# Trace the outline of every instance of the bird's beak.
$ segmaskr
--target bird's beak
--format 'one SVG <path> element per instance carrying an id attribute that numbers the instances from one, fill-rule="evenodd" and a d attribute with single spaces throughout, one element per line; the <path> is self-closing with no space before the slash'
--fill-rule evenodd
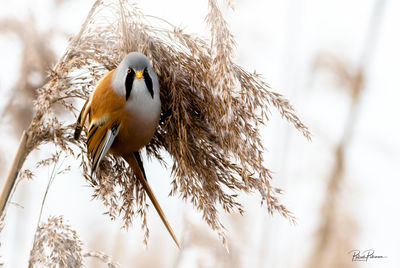
<path id="1" fill-rule="evenodd" d="M 136 72 L 136 78 L 140 79 L 141 78 L 143 77 L 143 72 L 139 70 L 139 71 Z"/>

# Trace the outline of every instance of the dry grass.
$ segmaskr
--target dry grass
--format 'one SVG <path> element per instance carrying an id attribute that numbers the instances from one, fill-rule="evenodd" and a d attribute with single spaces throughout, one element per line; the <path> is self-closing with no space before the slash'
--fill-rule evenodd
<path id="1" fill-rule="evenodd" d="M 355 67 L 339 57 L 329 53 L 321 53 L 315 58 L 315 71 L 325 71 L 333 77 L 332 83 L 339 89 L 343 90 L 347 93 L 351 100 L 351 106 L 347 118 L 344 119 L 346 123 L 340 141 L 335 147 L 333 153 L 335 159 L 328 178 L 325 193 L 325 197 L 322 203 L 320 217 L 320 222 L 316 232 L 314 248 L 311 254 L 307 267 L 356 267 L 356 264 L 349 262 L 349 257 L 346 253 L 354 248 L 354 242 L 356 238 L 358 230 L 358 225 L 351 212 L 349 206 L 345 204 L 349 198 L 345 198 L 350 195 L 344 188 L 345 183 L 346 161 L 345 154 L 353 136 L 354 128 L 358 119 L 358 113 L 360 98 L 364 85 L 364 73 L 360 67 Z"/>
<path id="2" fill-rule="evenodd" d="M 69 225 L 65 224 L 62 216 L 57 217 L 49 217 L 47 223 L 39 225 L 39 226 L 35 234 L 34 242 L 29 261 L 29 267 L 53 267 L 83 267 L 82 243 L 76 233 Z"/>
<path id="3" fill-rule="evenodd" d="M 140 51 L 149 57 L 159 78 L 163 113 L 166 117 L 159 127 L 155 136 L 146 149 L 150 156 L 162 161 L 161 151 L 167 151 L 173 160 L 172 172 L 173 176 L 171 195 L 178 195 L 184 200 L 188 200 L 203 214 L 203 218 L 213 230 L 217 231 L 225 243 L 225 237 L 218 213 L 219 206 L 227 212 L 236 211 L 243 212 L 242 206 L 237 199 L 239 193 L 258 192 L 270 213 L 277 212 L 292 220 L 293 216 L 277 199 L 280 190 L 270 185 L 271 173 L 265 166 L 263 158 L 264 149 L 258 129 L 267 122 L 271 106 L 275 107 L 283 117 L 295 126 L 305 137 L 310 138 L 309 130 L 298 118 L 289 102 L 279 94 L 272 91 L 260 75 L 248 72 L 233 62 L 234 40 L 215 0 L 208 1 L 209 13 L 206 19 L 211 31 L 211 41 L 204 40 L 156 18 L 143 15 L 135 4 L 121 1 L 96 1 L 80 31 L 71 41 L 67 51 L 50 71 L 47 84 L 38 89 L 35 104 L 36 113 L 26 132 L 26 144 L 23 156 L 12 164 L 18 171 L 28 154 L 42 144 L 50 142 L 55 144 L 60 150 L 76 158 L 80 163 L 84 176 L 93 188 L 93 196 L 101 200 L 111 218 L 122 217 L 125 227 L 129 227 L 135 215 L 141 215 L 146 241 L 147 235 L 145 193 L 124 161 L 108 156 L 101 164 L 97 176 L 90 176 L 84 141 L 76 142 L 73 138 L 73 125 L 59 120 L 55 111 L 61 107 L 72 115 L 76 112 L 75 104 L 77 99 L 86 99 L 104 73 L 115 68 L 128 51 Z M 77 145 L 81 153 L 77 154 Z"/>
<path id="4" fill-rule="evenodd" d="M 307 267 L 356 267 L 356 264 L 349 261 L 349 256 L 345 253 L 354 248 L 358 227 L 357 223 L 352 215 L 350 210 L 346 204 L 349 193 L 343 189 L 345 182 L 344 178 L 345 172 L 345 153 L 351 140 L 354 128 L 357 118 L 356 110 L 358 106 L 360 95 L 363 91 L 364 79 L 364 75 L 360 68 L 353 67 L 339 57 L 328 53 L 322 53 L 315 58 L 315 71 L 325 71 L 333 76 L 333 83 L 341 90 L 346 91 L 351 99 L 351 104 L 350 111 L 346 119 L 346 124 L 344 128 L 342 137 L 334 150 L 334 162 L 329 175 L 327 182 L 325 194 L 325 198 L 322 203 L 320 217 L 320 222 L 316 232 L 314 248 L 311 254 Z"/>
<path id="5" fill-rule="evenodd" d="M 121 266 L 118 263 L 114 262 L 112 258 L 106 254 L 102 252 L 96 251 L 91 251 L 83 254 L 84 257 L 91 257 L 97 259 L 106 264 L 110 268 L 116 268 Z"/>
<path id="6" fill-rule="evenodd" d="M 314 248 L 308 263 L 307 267 L 356 267 L 354 263 L 349 262 L 349 256 L 345 254 L 354 248 L 358 227 L 357 223 L 349 210 L 343 209 L 348 208 L 345 196 L 350 194 L 344 191 L 346 166 L 346 154 L 353 138 L 355 127 L 359 118 L 359 114 L 362 96 L 365 91 L 364 87 L 366 74 L 364 70 L 367 70 L 370 58 L 373 54 L 377 38 L 379 27 L 383 17 L 383 8 L 386 1 L 377 1 L 372 15 L 360 61 L 354 66 L 337 56 L 326 53 L 319 55 L 316 59 L 315 69 L 326 70 L 332 74 L 336 85 L 348 92 L 351 99 L 350 111 L 344 121 L 346 122 L 341 139 L 334 149 L 334 162 L 327 183 L 325 198 L 322 204 L 321 211 L 321 217 L 317 232 Z"/>
<path id="7" fill-rule="evenodd" d="M 229 250 L 219 243 L 215 236 L 200 223 L 196 223 L 185 216 L 184 221 L 184 232 L 182 248 L 178 253 L 172 267 L 176 268 L 181 267 L 184 262 L 184 257 L 191 254 L 189 252 L 196 252 L 197 262 L 197 267 L 228 267 L 232 268 L 243 267 L 245 261 L 244 260 L 243 252 L 248 249 L 249 233 L 245 231 L 251 231 L 241 215 L 234 215 L 230 214 L 227 221 L 232 228 L 228 241 L 229 245 Z"/>
<path id="8" fill-rule="evenodd" d="M 38 224 L 34 239 L 33 247 L 31 251 L 29 262 L 29 267 L 85 267 L 85 258 L 91 257 L 99 260 L 105 264 L 110 268 L 115 268 L 119 267 L 119 264 L 113 261 L 111 257 L 101 252 L 94 251 L 84 252 L 83 248 L 83 244 L 76 232 L 66 223 L 62 216 L 56 217 L 49 217 L 46 223 Z"/>
<path id="9" fill-rule="evenodd" d="M 53 50 L 50 46 L 48 40 L 53 37 L 54 31 L 44 32 L 39 32 L 35 26 L 35 20 L 31 14 L 24 22 L 13 18 L 0 20 L 0 33 L 9 35 L 13 34 L 18 37 L 22 48 L 20 67 L 18 71 L 17 84 L 10 90 L 11 94 L 9 100 L 0 117 L 2 122 L 6 123 L 14 128 L 16 136 L 20 136 L 23 130 L 27 128 L 32 119 L 34 112 L 34 107 L 30 104 L 37 98 L 36 89 L 46 84 L 47 80 L 48 69 L 57 61 Z"/>

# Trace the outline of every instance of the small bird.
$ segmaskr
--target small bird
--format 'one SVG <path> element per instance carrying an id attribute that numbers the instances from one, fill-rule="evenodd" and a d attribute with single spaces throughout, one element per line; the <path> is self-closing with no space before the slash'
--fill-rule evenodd
<path id="1" fill-rule="evenodd" d="M 92 166 L 92 174 L 94 173 L 103 157 L 109 152 L 116 157 L 121 157 L 126 160 L 139 180 L 153 204 L 167 229 L 178 247 L 180 248 L 178 241 L 148 183 L 139 151 L 150 142 L 159 123 L 161 111 L 160 90 L 157 76 L 153 70 L 149 59 L 143 54 L 136 52 L 130 52 L 122 61 L 116 69 L 109 72 L 101 79 L 92 95 L 86 101 L 78 118 L 74 137 L 78 140 L 87 117 L 89 122 L 89 128 L 87 136 L 87 147 Z"/>

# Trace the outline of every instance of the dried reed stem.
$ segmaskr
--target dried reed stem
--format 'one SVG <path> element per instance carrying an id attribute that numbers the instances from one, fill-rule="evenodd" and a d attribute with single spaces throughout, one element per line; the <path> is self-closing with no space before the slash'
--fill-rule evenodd
<path id="1" fill-rule="evenodd" d="M 27 130 L 24 130 L 21 137 L 17 150 L 16 154 L 10 168 L 6 179 L 0 194 L 0 218 L 5 215 L 5 211 L 8 203 L 11 196 L 10 194 L 13 189 L 22 166 L 30 152 L 34 149 L 33 142 L 32 138 L 35 134 L 37 123 L 41 120 L 43 115 L 43 111 L 39 110 L 34 118 L 31 122 Z M 97 7 L 101 4 L 101 0 L 97 0 L 92 7 L 87 16 L 82 26 L 80 31 L 74 38 L 71 42 L 69 46 L 69 50 L 76 47 L 84 30 L 87 26 L 93 14 Z M 62 59 L 58 62 L 55 69 L 62 63 L 68 53 L 66 53 Z"/>
<path id="2" fill-rule="evenodd" d="M 18 147 L 16 154 L 12 163 L 6 179 L 0 194 L 0 218 L 2 218 L 4 213 L 6 209 L 7 203 L 10 197 L 10 195 L 13 189 L 18 176 L 20 170 L 27 156 L 30 152 L 27 145 L 31 137 L 25 130 L 22 134 Z"/>
<path id="3" fill-rule="evenodd" d="M 326 192 L 326 196 L 321 209 L 321 222 L 318 230 L 318 234 L 310 260 L 307 267 L 355 267 L 347 260 L 343 261 L 343 258 L 338 258 L 335 254 L 330 258 L 334 249 L 350 250 L 342 247 L 347 246 L 352 242 L 349 235 L 354 234 L 354 223 L 351 217 L 338 208 L 339 204 L 340 187 L 343 183 L 344 179 L 346 151 L 353 138 L 354 128 L 359 117 L 362 95 L 364 92 L 365 71 L 367 68 L 377 40 L 379 27 L 382 20 L 385 0 L 377 0 L 374 8 L 360 60 L 357 70 L 353 73 L 347 69 L 345 64 L 339 60 L 335 60 L 334 64 L 329 66 L 342 82 L 346 82 L 351 99 L 351 104 L 350 111 L 347 117 L 342 137 L 334 152 L 335 157 L 335 161 L 329 177 Z M 347 228 L 348 234 L 343 235 L 347 230 L 337 231 L 338 228 L 342 229 Z M 348 222 L 351 222 L 353 229 L 348 227 Z M 342 219 L 347 216 L 349 219 Z M 342 237 L 339 236 L 342 232 Z"/>

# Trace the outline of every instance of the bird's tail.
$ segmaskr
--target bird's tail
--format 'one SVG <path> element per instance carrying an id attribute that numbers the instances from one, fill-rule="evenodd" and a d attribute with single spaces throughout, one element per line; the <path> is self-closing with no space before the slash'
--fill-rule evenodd
<path id="1" fill-rule="evenodd" d="M 173 231 L 162 210 L 147 181 L 141 169 L 137 160 L 134 156 L 135 155 L 131 155 L 127 156 L 124 156 L 124 159 L 128 162 L 132 169 L 133 169 L 134 173 L 139 180 L 146 192 L 155 208 L 161 219 L 171 236 L 174 241 L 178 247 L 179 248 L 181 248 L 179 243 Z"/>

